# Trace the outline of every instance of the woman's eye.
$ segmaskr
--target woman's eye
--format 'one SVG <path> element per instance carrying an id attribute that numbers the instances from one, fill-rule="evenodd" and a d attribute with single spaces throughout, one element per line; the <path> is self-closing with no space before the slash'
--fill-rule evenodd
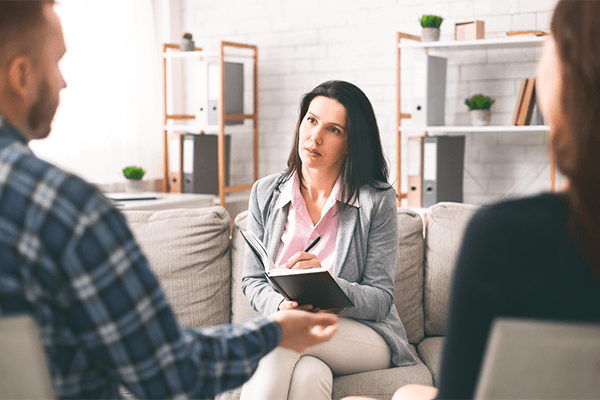
<path id="1" fill-rule="evenodd" d="M 307 121 L 311 122 L 309 123 L 314 123 L 315 121 L 316 120 L 312 117 L 307 117 Z"/>
<path id="2" fill-rule="evenodd" d="M 331 127 L 330 130 L 332 132 L 337 134 L 341 133 L 339 129 L 335 127 Z"/>

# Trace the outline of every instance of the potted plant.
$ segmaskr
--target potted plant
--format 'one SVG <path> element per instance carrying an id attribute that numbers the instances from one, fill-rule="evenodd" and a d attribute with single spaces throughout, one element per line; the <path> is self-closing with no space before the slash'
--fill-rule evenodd
<path id="1" fill-rule="evenodd" d="M 425 42 L 426 41 L 438 41 L 440 36 L 440 26 L 444 18 L 434 15 L 423 15 L 420 20 L 420 23 L 422 27 L 422 33 L 421 40 Z"/>
<path id="2" fill-rule="evenodd" d="M 143 168 L 134 166 L 128 166 L 122 170 L 124 175 L 127 180 L 127 184 L 126 189 L 127 192 L 139 192 L 143 190 L 143 184 L 142 179 L 146 172 Z"/>
<path id="3" fill-rule="evenodd" d="M 195 51 L 195 44 L 193 40 L 192 39 L 192 34 L 188 32 L 184 33 L 184 34 L 180 43 L 180 51 Z"/>
<path id="4" fill-rule="evenodd" d="M 495 101 L 495 100 L 488 96 L 481 94 L 477 94 L 469 98 L 465 99 L 465 103 L 469 108 L 471 117 L 472 125 L 475 126 L 482 126 L 489 125 L 490 120 L 491 116 L 491 108 Z"/>

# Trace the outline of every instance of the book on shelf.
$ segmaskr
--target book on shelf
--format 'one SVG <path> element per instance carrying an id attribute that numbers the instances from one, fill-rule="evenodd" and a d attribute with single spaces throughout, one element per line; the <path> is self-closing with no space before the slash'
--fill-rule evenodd
<path id="1" fill-rule="evenodd" d="M 512 125 L 517 125 L 517 120 L 518 122 L 519 115 L 523 101 L 523 99 L 527 85 L 527 78 L 523 79 L 522 79 L 516 104 L 514 114 L 513 113 Z"/>
<path id="2" fill-rule="evenodd" d="M 535 78 L 526 78 L 522 80 L 513 118 L 512 124 L 518 126 L 530 125 L 535 104 Z"/>
<path id="3" fill-rule="evenodd" d="M 300 269 L 276 268 L 261 240 L 252 231 L 240 231 L 246 242 L 257 256 L 265 270 L 265 275 L 270 284 L 289 301 L 295 301 L 300 305 L 309 304 L 323 310 L 336 310 L 355 306 L 328 271 L 322 268 Z"/>
<path id="4" fill-rule="evenodd" d="M 549 34 L 548 32 L 535 30 L 529 30 L 527 31 L 510 31 L 505 34 L 508 36 L 528 35 L 543 36 L 548 36 Z"/>

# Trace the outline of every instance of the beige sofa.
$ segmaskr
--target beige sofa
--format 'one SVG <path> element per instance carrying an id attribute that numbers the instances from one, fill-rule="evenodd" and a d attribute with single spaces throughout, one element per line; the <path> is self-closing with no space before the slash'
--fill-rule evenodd
<path id="1" fill-rule="evenodd" d="M 245 245 L 238 230 L 246 228 L 246 212 L 237 215 L 230 238 L 230 217 L 223 207 L 197 209 L 154 211 L 124 211 L 132 230 L 148 257 L 182 325 L 196 327 L 244 321 L 257 314 L 250 306 L 240 289 L 243 254 Z M 333 398 L 337 399 L 350 395 L 361 395 L 379 399 L 389 399 L 397 388 L 408 383 L 435 385 L 438 380 L 438 367 L 443 339 L 451 276 L 466 224 L 478 207 L 454 203 L 440 203 L 428 209 L 425 232 L 421 217 L 411 209 L 398 208 L 399 240 L 399 255 L 396 273 L 396 303 L 408 337 L 419 360 L 416 366 L 393 368 L 334 378 Z M 238 399 L 240 389 L 222 394 L 221 399 Z"/>

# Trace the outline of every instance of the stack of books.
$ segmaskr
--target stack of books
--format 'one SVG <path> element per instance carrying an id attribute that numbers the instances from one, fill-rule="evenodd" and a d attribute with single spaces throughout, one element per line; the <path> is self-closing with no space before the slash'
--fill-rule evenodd
<path id="1" fill-rule="evenodd" d="M 512 124 L 516 126 L 530 125 L 533 117 L 536 102 L 535 85 L 535 78 L 524 78 L 522 81 L 513 117 Z"/>

